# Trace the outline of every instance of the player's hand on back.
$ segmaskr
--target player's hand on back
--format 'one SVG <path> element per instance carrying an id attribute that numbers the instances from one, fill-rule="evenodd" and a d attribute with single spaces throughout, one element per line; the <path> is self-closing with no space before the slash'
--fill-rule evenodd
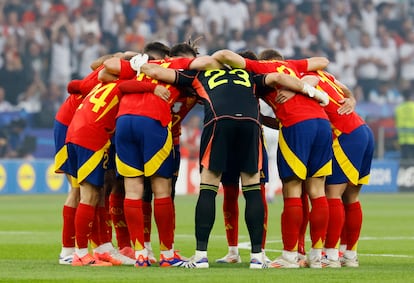
<path id="1" fill-rule="evenodd" d="M 170 97 L 170 91 L 165 87 L 161 85 L 157 85 L 154 90 L 154 94 L 156 95 L 162 99 L 168 102 L 168 101 Z"/>
<path id="2" fill-rule="evenodd" d="M 351 114 L 354 110 L 356 105 L 356 101 L 355 98 L 351 97 L 347 98 L 347 97 L 339 101 L 339 102 L 341 105 L 338 109 L 338 113 L 341 115 L 347 115 Z"/>
<path id="3" fill-rule="evenodd" d="M 295 93 L 289 90 L 285 89 L 282 89 L 278 91 L 278 94 L 275 100 L 276 103 L 284 103 L 294 96 L 295 94 Z"/>

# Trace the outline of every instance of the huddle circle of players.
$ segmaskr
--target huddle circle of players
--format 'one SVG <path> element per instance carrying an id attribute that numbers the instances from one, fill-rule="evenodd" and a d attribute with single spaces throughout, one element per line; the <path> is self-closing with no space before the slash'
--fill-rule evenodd
<path id="1" fill-rule="evenodd" d="M 315 57 L 298 60 L 286 60 L 275 50 L 265 50 L 258 55 L 248 51 L 238 53 L 222 49 L 209 56 L 197 56 L 197 51 L 191 42 L 177 44 L 170 48 L 159 42 L 152 42 L 145 47 L 142 53 L 122 52 L 101 57 L 91 64 L 92 72 L 81 80 L 73 80 L 68 85 L 68 97 L 56 115 L 54 130 L 56 147 L 55 172 L 67 174 L 71 187 L 63 207 L 62 247 L 58 263 L 79 266 L 133 265 L 142 268 L 157 264 L 161 267 L 209 268 L 207 251 L 209 236 L 214 223 L 216 206 L 215 199 L 221 182 L 224 193 L 223 209 L 229 252 L 216 263 L 241 263 L 238 247 L 238 197 L 240 189 L 246 201 L 245 220 L 251 242 L 250 269 L 277 268 L 325 268 L 358 267 L 357 246 L 362 224 L 362 210 L 358 197 L 362 185 L 368 183 L 374 147 L 372 131 L 354 111 L 356 102 L 349 89 L 324 70 L 329 62 L 325 57 Z M 180 160 L 180 144 L 181 122 L 197 102 L 204 106 L 204 122 L 200 145 L 200 190 L 195 210 L 196 251 L 191 258 L 182 257 L 174 247 L 175 219 L 174 195 Z M 281 218 L 283 253 L 272 261 L 266 255 L 265 250 L 268 215 L 264 186 L 268 180 L 267 156 L 262 126 L 279 129 L 277 156 L 278 173 L 281 180 L 284 206 Z M 157 259 L 150 244 L 152 213 L 158 230 L 160 255 Z M 259 99 L 263 100 L 273 109 L 276 119 L 260 114 Z M 311 248 L 306 252 L 305 238 L 308 222 L 310 229 Z M 112 244 L 112 229 L 115 229 L 117 247 Z"/>

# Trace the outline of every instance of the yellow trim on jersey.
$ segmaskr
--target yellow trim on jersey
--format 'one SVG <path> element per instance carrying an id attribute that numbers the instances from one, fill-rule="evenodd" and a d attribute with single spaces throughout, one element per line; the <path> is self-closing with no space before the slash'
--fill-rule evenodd
<path id="1" fill-rule="evenodd" d="M 305 165 L 303 163 L 288 146 L 284 138 L 283 133 L 281 130 L 279 133 L 279 146 L 282 154 L 289 166 L 300 179 L 305 180 L 307 176 L 307 169 Z"/>
<path id="2" fill-rule="evenodd" d="M 108 113 L 111 109 L 119 104 L 119 101 L 118 96 L 115 96 L 110 102 L 108 106 L 106 107 L 105 108 L 103 112 L 101 114 L 95 121 L 96 122 L 98 121 Z"/>
<path id="3" fill-rule="evenodd" d="M 78 182 L 81 183 L 98 165 L 102 160 L 107 153 L 107 149 L 108 149 L 110 145 L 110 141 L 108 140 L 106 144 L 99 150 L 97 151 L 89 158 L 87 162 L 82 165 L 78 170 Z"/>
<path id="4" fill-rule="evenodd" d="M 338 139 L 334 139 L 333 144 L 333 149 L 334 155 L 339 165 L 349 180 L 353 185 L 357 185 L 358 184 L 359 176 L 359 172 L 354 166 L 348 158 L 341 146 Z"/>
<path id="5" fill-rule="evenodd" d="M 60 169 L 61 167 L 68 158 L 67 150 L 67 146 L 65 145 L 56 153 L 55 158 L 55 172 L 57 173 L 62 172 Z"/>
<path id="6" fill-rule="evenodd" d="M 144 164 L 144 168 L 145 176 L 152 176 L 160 167 L 170 154 L 172 150 L 173 145 L 172 144 L 172 135 L 169 126 L 167 138 L 165 142 L 163 147 L 147 162 Z"/>
<path id="7" fill-rule="evenodd" d="M 115 160 L 117 169 L 120 175 L 124 176 L 125 177 L 138 177 L 144 175 L 144 172 L 140 170 L 130 166 L 125 163 L 124 163 L 119 159 L 118 155 L 116 155 Z"/>
<path id="8" fill-rule="evenodd" d="M 326 164 L 319 169 L 312 177 L 318 177 L 332 175 L 332 160 L 329 160 Z"/>

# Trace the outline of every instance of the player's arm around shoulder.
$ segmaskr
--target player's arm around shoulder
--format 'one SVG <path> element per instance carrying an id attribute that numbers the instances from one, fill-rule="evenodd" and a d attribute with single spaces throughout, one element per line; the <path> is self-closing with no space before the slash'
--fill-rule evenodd
<path id="1" fill-rule="evenodd" d="M 103 69 L 99 71 L 98 76 L 98 80 L 104 83 L 112 82 L 117 80 L 118 78 L 118 76 L 110 73 L 105 69 Z"/>
<path id="2" fill-rule="evenodd" d="M 163 81 L 167 83 L 174 83 L 176 79 L 176 70 L 162 67 L 160 65 L 151 63 L 144 63 L 140 68 L 140 72 L 141 72 L 150 77 L 154 79 Z"/>
<path id="3" fill-rule="evenodd" d="M 246 63 L 245 58 L 244 58 L 238 54 L 230 50 L 225 49 L 217 51 L 210 56 L 219 62 L 224 65 L 227 65 L 233 68 L 239 68 L 243 69 L 246 67 Z"/>
<path id="4" fill-rule="evenodd" d="M 325 69 L 328 65 L 329 63 L 329 59 L 325 57 L 311 57 L 307 59 L 307 65 L 308 63 L 307 71 L 314 71 L 321 70 Z"/>
<path id="5" fill-rule="evenodd" d="M 218 69 L 222 69 L 224 66 L 217 60 L 214 57 L 206 55 L 207 56 L 201 56 L 194 59 L 190 64 L 189 68 L 192 70 L 205 70 Z"/>
<path id="6" fill-rule="evenodd" d="M 270 87 L 274 88 L 278 88 L 282 87 L 287 88 L 293 91 L 300 92 L 301 92 L 304 86 L 304 83 L 299 79 L 295 77 L 291 76 L 287 74 L 276 72 L 271 72 L 273 73 L 268 73 L 265 77 L 265 84 Z"/>

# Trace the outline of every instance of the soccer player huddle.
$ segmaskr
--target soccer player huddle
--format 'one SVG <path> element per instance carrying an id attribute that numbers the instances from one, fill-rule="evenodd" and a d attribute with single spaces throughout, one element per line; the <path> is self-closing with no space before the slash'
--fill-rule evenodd
<path id="1" fill-rule="evenodd" d="M 158 263 L 162 267 L 209 268 L 208 241 L 214 223 L 216 210 L 215 198 L 221 183 L 224 194 L 223 211 L 225 218 L 228 253 L 217 263 L 241 263 L 238 247 L 238 197 L 240 188 L 246 201 L 245 220 L 250 238 L 250 268 L 321 268 L 358 267 L 357 244 L 362 224 L 362 210 L 358 198 L 362 185 L 368 183 L 374 148 L 372 132 L 363 120 L 354 112 L 355 100 L 350 90 L 324 70 L 330 62 L 324 57 L 315 57 L 298 60 L 286 60 L 275 50 L 268 49 L 257 55 L 250 51 L 235 53 L 229 50 L 220 50 L 209 56 L 197 56 L 197 51 L 191 42 L 176 44 L 170 48 L 159 42 L 151 42 L 140 53 L 122 52 L 98 58 L 91 66 L 93 71 L 85 78 L 68 83 L 68 96 L 55 118 L 56 172 L 67 174 L 71 187 L 63 208 L 62 247 L 58 263 L 76 266 L 97 266 L 128 265 L 147 267 Z M 191 258 L 182 257 L 174 247 L 175 220 L 175 188 L 180 162 L 180 123 L 197 103 L 204 105 L 204 122 L 200 145 L 200 187 L 195 212 L 196 251 Z M 281 217 L 282 255 L 271 261 L 265 254 L 266 234 L 268 218 L 265 190 L 268 174 L 267 156 L 263 131 L 264 126 L 279 129 L 277 164 L 282 186 L 284 205 Z M 152 213 L 158 230 L 160 255 L 155 257 L 150 242 Z M 260 98 L 273 109 L 276 119 L 260 114 Z M 311 247 L 306 253 L 305 236 L 309 222 Z M 116 236 L 116 248 L 112 242 L 112 228 Z"/>

